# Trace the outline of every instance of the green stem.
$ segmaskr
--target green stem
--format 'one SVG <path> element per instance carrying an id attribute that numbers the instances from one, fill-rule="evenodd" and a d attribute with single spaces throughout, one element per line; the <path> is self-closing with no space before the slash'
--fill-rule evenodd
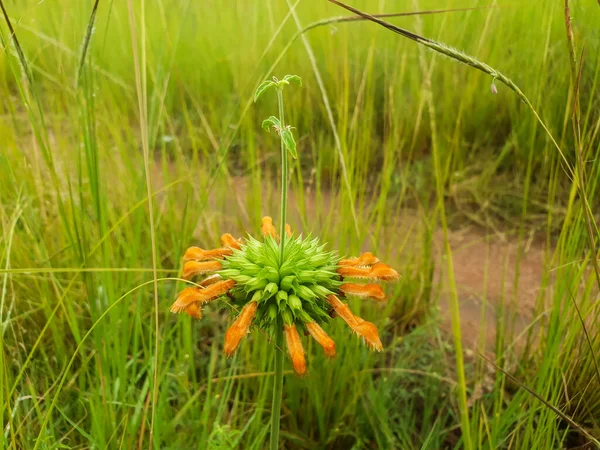
<path id="1" fill-rule="evenodd" d="M 280 225 L 280 264 L 282 264 L 284 260 L 284 254 L 285 240 L 286 236 L 285 231 L 287 207 L 287 182 L 288 168 L 287 151 L 284 144 L 283 138 L 281 138 L 281 156 L 282 160 L 281 191 L 281 202 Z M 282 88 L 277 89 L 279 112 L 279 117 L 282 133 L 285 128 L 284 115 L 284 105 L 283 101 Z"/>
<path id="2" fill-rule="evenodd" d="M 276 337 L 275 358 L 275 373 L 274 380 L 273 397 L 271 413 L 271 425 L 270 446 L 270 450 L 278 450 L 279 444 L 280 418 L 283 387 L 283 373 L 284 355 L 282 350 L 283 346 L 283 332 L 280 326 L 278 328 Z"/>

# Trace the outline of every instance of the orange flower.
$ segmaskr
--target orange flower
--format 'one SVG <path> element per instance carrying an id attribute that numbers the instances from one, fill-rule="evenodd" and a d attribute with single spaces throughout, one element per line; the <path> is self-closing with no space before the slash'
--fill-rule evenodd
<path id="1" fill-rule="evenodd" d="M 340 301 L 338 297 L 332 294 L 327 296 L 327 301 L 333 308 L 336 314 L 340 317 L 350 326 L 356 323 L 356 318 L 347 305 Z"/>
<path id="2" fill-rule="evenodd" d="M 381 286 L 377 284 L 369 284 L 363 285 L 351 283 L 347 283 L 340 286 L 340 291 L 347 295 L 354 295 L 360 297 L 366 298 L 370 298 L 374 299 L 378 301 L 385 301 L 385 294 Z"/>
<path id="3" fill-rule="evenodd" d="M 170 309 L 171 312 L 178 313 L 183 312 L 192 303 L 198 303 L 203 304 L 211 301 L 226 293 L 228 291 L 236 284 L 234 280 L 222 280 L 211 284 L 205 288 L 191 287 L 184 289 L 179 295 L 177 299 Z"/>
<path id="4" fill-rule="evenodd" d="M 288 353 L 292 361 L 295 372 L 299 375 L 304 375 L 306 372 L 306 364 L 303 347 L 295 325 L 285 325 L 284 330 Z"/>
<path id="5" fill-rule="evenodd" d="M 322 347 L 325 353 L 328 358 L 334 358 L 336 355 L 336 348 L 335 343 L 316 322 L 311 322 L 305 324 L 308 331 L 311 335 Z"/>
<path id="6" fill-rule="evenodd" d="M 355 278 L 378 279 L 386 281 L 395 280 L 400 278 L 399 274 L 392 268 L 386 264 L 382 263 L 378 263 L 370 267 L 348 266 L 343 266 L 338 268 L 337 272 L 340 276 L 350 278 Z"/>
<path id="7" fill-rule="evenodd" d="M 371 267 L 370 278 L 381 279 L 379 280 L 389 281 L 396 280 L 400 278 L 400 276 L 397 271 L 392 268 L 386 264 L 382 263 L 378 263 Z"/>
<path id="8" fill-rule="evenodd" d="M 221 279 L 221 277 L 219 274 L 215 274 L 210 276 L 209 276 L 200 282 L 198 284 L 203 287 L 206 287 L 214 283 L 215 283 Z"/>
<path id="9" fill-rule="evenodd" d="M 182 274 L 182 278 L 187 280 L 192 278 L 197 275 L 220 270 L 223 267 L 219 261 L 212 260 L 210 261 L 205 261 L 201 262 L 193 261 L 187 261 L 184 265 Z"/>
<path id="10" fill-rule="evenodd" d="M 383 351 L 383 345 L 379 337 L 377 327 L 373 323 L 357 318 L 361 320 L 353 329 L 356 333 L 358 335 L 362 337 L 367 345 L 369 347 L 373 350 L 378 351 Z"/>
<path id="11" fill-rule="evenodd" d="M 239 250 L 241 248 L 240 243 L 239 241 L 234 238 L 231 234 L 227 233 L 226 233 L 221 236 L 221 242 L 222 246 L 226 247 L 230 247 L 230 248 Z"/>
<path id="12" fill-rule="evenodd" d="M 201 319 L 202 317 L 202 309 L 199 303 L 197 302 L 192 302 L 194 303 L 190 303 L 185 309 L 185 312 L 192 317 L 196 319 Z"/>
<path id="13" fill-rule="evenodd" d="M 341 260 L 339 263 L 340 266 L 369 266 L 378 263 L 379 259 L 374 255 L 370 252 L 366 252 L 357 257 L 353 257 Z"/>
<path id="14" fill-rule="evenodd" d="M 230 248 L 220 248 L 209 250 L 205 250 L 198 247 L 190 247 L 185 253 L 183 257 L 183 262 L 190 261 L 204 261 L 214 259 L 221 259 L 225 257 L 233 254 L 233 250 Z"/>
<path id="15" fill-rule="evenodd" d="M 266 216 L 262 218 L 261 229 L 263 236 L 267 236 L 269 235 L 274 238 L 276 238 L 276 230 L 273 224 L 272 218 L 270 216 Z"/>
<path id="16" fill-rule="evenodd" d="M 272 218 L 269 216 L 262 217 L 261 230 L 263 236 L 267 236 L 269 235 L 279 241 L 279 236 L 273 224 Z M 290 225 L 287 223 L 285 227 L 286 235 L 288 238 L 292 237 L 292 230 Z"/>
<path id="17" fill-rule="evenodd" d="M 237 318 L 227 331 L 225 337 L 224 351 L 228 357 L 231 357 L 238 347 L 242 339 L 248 332 L 257 310 L 258 306 L 257 302 L 252 301 L 246 304 Z"/>
<path id="18" fill-rule="evenodd" d="M 340 301 L 338 297 L 332 294 L 327 296 L 327 302 L 333 307 L 335 311 L 348 325 L 356 334 L 363 338 L 369 347 L 377 351 L 383 350 L 383 346 L 380 340 L 376 326 L 353 314 L 347 305 Z"/>

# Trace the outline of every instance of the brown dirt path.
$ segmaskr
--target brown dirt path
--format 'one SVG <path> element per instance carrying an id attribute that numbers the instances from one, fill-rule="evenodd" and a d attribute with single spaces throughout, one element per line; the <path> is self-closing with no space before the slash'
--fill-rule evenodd
<path id="1" fill-rule="evenodd" d="M 493 349 L 496 335 L 496 322 L 504 302 L 506 314 L 516 336 L 526 329 L 533 319 L 535 304 L 542 285 L 543 271 L 544 245 L 538 239 L 525 243 L 519 263 L 519 273 L 518 284 L 515 284 L 519 246 L 516 238 L 499 235 L 485 235 L 480 230 L 466 228 L 460 231 L 452 231 L 449 236 L 453 257 L 454 272 L 460 305 L 461 325 L 464 343 L 469 347 L 475 348 L 483 337 L 487 349 Z M 436 278 L 442 277 L 442 287 L 439 304 L 444 329 L 451 331 L 450 304 L 450 295 L 447 281 L 445 260 L 441 257 L 444 243 L 443 236 L 440 231 L 436 236 L 435 242 L 437 255 Z M 482 308 L 486 301 L 484 323 L 482 323 Z"/>

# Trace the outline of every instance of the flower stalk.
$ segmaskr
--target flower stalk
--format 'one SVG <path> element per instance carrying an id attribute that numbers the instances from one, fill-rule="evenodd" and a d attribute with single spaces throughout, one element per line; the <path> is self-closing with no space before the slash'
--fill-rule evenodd
<path id="1" fill-rule="evenodd" d="M 288 158 L 286 146 L 283 137 L 281 137 L 281 159 L 282 163 L 281 184 L 280 228 L 280 259 L 279 257 L 280 264 L 283 264 L 284 258 L 284 253 L 286 234 L 286 223 L 287 208 L 288 166 Z M 279 113 L 279 119 L 281 124 L 281 128 L 285 129 L 284 115 L 283 86 L 277 88 L 277 92 Z"/>
<path id="2" fill-rule="evenodd" d="M 281 202 L 279 234 L 270 216 L 263 217 L 260 229 L 263 238 L 259 240 L 249 235 L 240 240 L 227 233 L 221 236 L 221 248 L 209 250 L 194 246 L 188 249 L 183 258 L 183 279 L 190 280 L 203 276 L 201 280 L 181 291 L 170 310 L 175 313 L 185 313 L 197 319 L 201 319 L 203 307 L 223 297 L 237 316 L 225 334 L 224 352 L 229 358 L 236 352 L 244 338 L 254 328 L 265 330 L 275 344 L 273 395 L 271 413 L 270 450 L 277 450 L 279 446 L 281 410 L 283 389 L 284 345 L 296 374 L 302 376 L 307 370 L 302 336 L 311 336 L 322 348 L 326 358 L 336 358 L 336 344 L 321 327 L 336 316 L 344 320 L 352 331 L 372 350 L 381 351 L 383 347 L 376 325 L 353 314 L 346 302 L 346 296 L 385 302 L 385 294 L 381 286 L 375 283 L 359 284 L 359 278 L 376 282 L 397 280 L 400 274 L 368 252 L 357 257 L 341 258 L 335 252 L 326 250 L 326 246 L 316 237 L 309 238 L 293 234 L 290 226 L 286 223 L 288 194 L 288 154 L 297 159 L 296 144 L 291 127 L 284 122 L 283 88 L 292 83 L 302 86 L 300 78 L 294 75 L 287 75 L 282 79 L 273 78 L 262 83 L 255 93 L 255 100 L 272 87 L 277 93 L 279 117 L 271 116 L 262 122 L 263 129 L 276 131 L 281 141 Z"/>

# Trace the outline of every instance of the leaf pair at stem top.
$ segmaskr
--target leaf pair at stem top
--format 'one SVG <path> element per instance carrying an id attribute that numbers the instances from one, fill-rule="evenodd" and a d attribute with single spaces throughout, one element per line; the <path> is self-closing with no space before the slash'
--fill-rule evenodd
<path id="1" fill-rule="evenodd" d="M 269 132 L 271 127 L 280 135 L 283 144 L 292 157 L 296 160 L 297 156 L 296 143 L 292 131 L 292 127 L 283 123 L 283 101 L 282 94 L 283 88 L 291 83 L 294 83 L 301 87 L 303 82 L 300 77 L 296 75 L 286 75 L 281 81 L 275 77 L 271 80 L 267 80 L 260 84 L 255 93 L 254 98 L 254 103 L 263 93 L 274 87 L 277 91 L 280 108 L 280 118 L 271 116 L 262 122 L 262 128 Z"/>

